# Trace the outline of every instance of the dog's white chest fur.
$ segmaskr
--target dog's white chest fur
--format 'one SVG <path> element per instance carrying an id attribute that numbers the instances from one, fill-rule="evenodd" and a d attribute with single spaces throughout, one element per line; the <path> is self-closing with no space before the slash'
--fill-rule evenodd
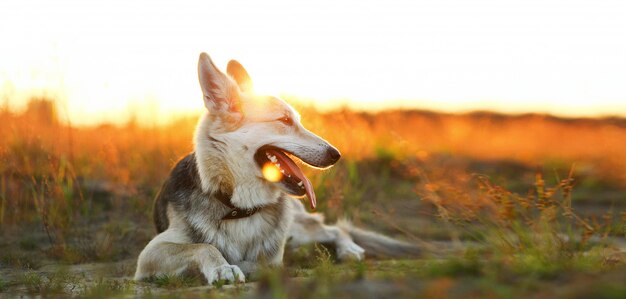
<path id="1" fill-rule="evenodd" d="M 282 254 L 288 228 L 291 222 L 290 207 L 285 201 L 292 199 L 281 198 L 279 203 L 262 209 L 254 215 L 244 218 L 220 221 L 216 223 L 214 219 L 209 219 L 201 213 L 193 213 L 188 219 L 190 225 L 200 236 L 200 242 L 214 245 L 229 263 L 236 263 L 242 261 L 254 262 L 263 260 L 271 263 L 275 260 L 282 260 Z"/>

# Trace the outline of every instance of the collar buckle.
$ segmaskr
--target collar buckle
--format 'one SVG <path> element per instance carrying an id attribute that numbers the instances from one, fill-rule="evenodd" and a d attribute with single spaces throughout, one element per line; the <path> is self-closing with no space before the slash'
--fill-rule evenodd
<path id="1" fill-rule="evenodd" d="M 216 194 L 216 198 L 223 204 L 231 209 L 231 210 L 222 217 L 221 220 L 228 220 L 244 218 L 249 217 L 253 215 L 257 212 L 263 208 L 261 207 L 256 207 L 249 209 L 241 209 L 234 206 L 230 200 L 232 195 L 223 193 L 221 190 Z"/>

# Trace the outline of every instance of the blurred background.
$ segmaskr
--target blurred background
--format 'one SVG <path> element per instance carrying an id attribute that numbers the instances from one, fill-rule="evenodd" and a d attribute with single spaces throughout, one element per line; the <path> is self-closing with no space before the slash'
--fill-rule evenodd
<path id="1" fill-rule="evenodd" d="M 251 3 L 244 1 L 207 2 L 203 1 L 132 1 L 9 1 L 1 3 L 0 23 L 3 45 L 0 50 L 0 87 L 6 102 L 16 109 L 23 109 L 29 96 L 46 94 L 63 104 L 58 113 L 78 124 L 95 124 L 103 121 L 121 123 L 133 116 L 148 124 L 166 122 L 178 113 L 197 113 L 199 94 L 195 70 L 198 53 L 204 51 L 222 68 L 230 58 L 240 60 L 253 76 L 259 92 L 295 96 L 324 110 L 342 107 L 369 111 L 390 108 L 416 108 L 450 112 L 485 110 L 512 113 L 540 112 L 566 116 L 586 116 L 625 115 L 626 79 L 626 21 L 623 17 L 626 7 L 618 1 L 460 1 L 321 1 L 298 3 L 282 0 Z"/>
<path id="2" fill-rule="evenodd" d="M 125 280 L 133 274 L 136 255 L 153 236 L 152 201 L 175 162 L 192 150 L 192 136 L 198 118 L 204 111 L 196 67 L 199 52 L 207 52 L 222 70 L 231 58 L 245 65 L 259 93 L 281 96 L 300 111 L 304 125 L 340 149 L 344 158 L 334 167 L 324 172 L 304 169 L 316 188 L 320 210 L 330 223 L 345 215 L 357 225 L 448 254 L 406 263 L 379 264 L 375 261 L 357 265 L 354 277 L 337 280 L 346 283 L 378 282 L 406 295 L 460 294 L 466 296 L 572 296 L 581 294 L 623 296 L 626 206 L 626 4 L 619 1 L 461 1 L 241 1 L 4 1 L 0 7 L 0 293 L 66 294 L 71 286 L 84 286 L 79 294 L 111 295 L 135 290 L 137 286 Z M 287 265 L 316 270 L 309 278 L 316 279 L 327 264 L 293 259 Z M 58 265 L 71 265 L 67 273 L 89 273 L 88 277 L 59 276 Z M 187 287 L 191 283 L 164 281 L 146 287 Z M 306 289 L 289 288 L 288 296 L 304 295 Z M 351 291 L 330 287 L 331 293 L 354 295 Z M 314 249 L 308 256 L 320 256 Z"/>

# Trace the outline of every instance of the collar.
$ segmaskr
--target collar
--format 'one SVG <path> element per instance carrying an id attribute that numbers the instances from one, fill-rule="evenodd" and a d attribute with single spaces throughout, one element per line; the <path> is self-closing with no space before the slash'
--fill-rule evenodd
<path id="1" fill-rule="evenodd" d="M 231 194 L 223 193 L 221 190 L 217 192 L 216 197 L 220 202 L 226 206 L 231 209 L 231 210 L 222 217 L 221 220 L 228 220 L 244 218 L 249 217 L 253 215 L 262 209 L 262 207 L 256 207 L 249 209 L 242 209 L 234 206 L 231 201 Z"/>

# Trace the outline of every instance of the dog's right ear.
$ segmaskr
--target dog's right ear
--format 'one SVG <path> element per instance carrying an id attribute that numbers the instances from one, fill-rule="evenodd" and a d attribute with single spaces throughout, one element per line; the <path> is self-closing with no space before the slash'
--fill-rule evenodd
<path id="1" fill-rule="evenodd" d="M 227 66 L 227 74 L 231 76 L 237 83 L 241 91 L 246 92 L 254 92 L 254 89 L 252 81 L 247 71 L 239 62 L 235 60 L 230 60 Z"/>
<path id="2" fill-rule="evenodd" d="M 237 85 L 226 75 L 221 72 L 214 64 L 210 58 L 206 53 L 201 53 L 198 62 L 198 74 L 199 80 L 203 94 L 205 107 L 211 112 L 220 115 L 226 113 L 239 113 L 239 94 Z"/>

